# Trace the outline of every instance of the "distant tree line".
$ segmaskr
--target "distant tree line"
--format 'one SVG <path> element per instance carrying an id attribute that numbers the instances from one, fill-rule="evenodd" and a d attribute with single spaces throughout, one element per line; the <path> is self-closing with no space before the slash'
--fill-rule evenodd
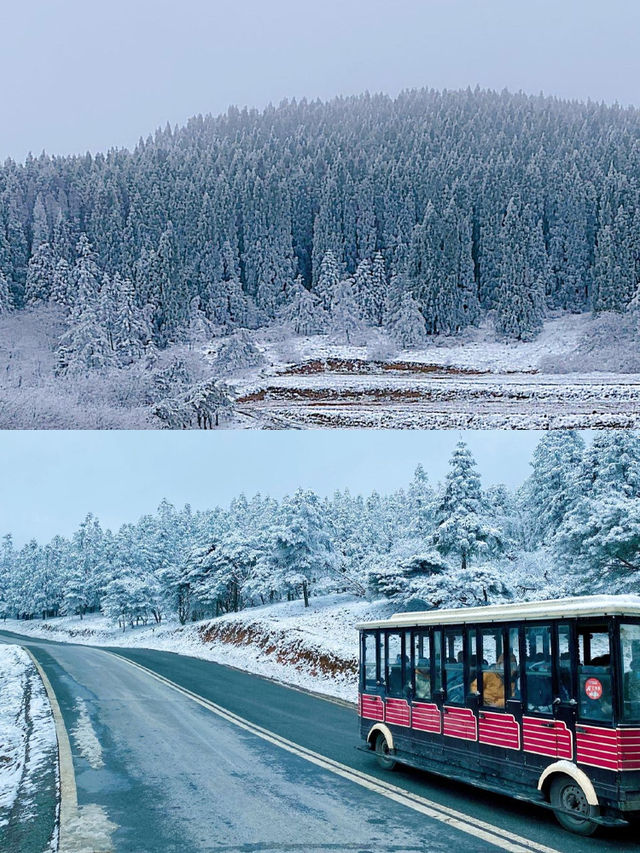
<path id="1" fill-rule="evenodd" d="M 194 513 L 188 505 L 180 511 L 164 500 L 157 511 L 112 533 L 90 514 L 70 538 L 57 536 L 44 545 L 33 540 L 17 550 L 8 534 L 0 546 L 0 616 L 30 619 L 101 611 L 124 627 L 161 621 L 168 616 L 183 623 L 271 602 L 310 598 L 321 593 L 338 592 L 393 600 L 399 608 L 457 606 L 595 592 L 638 592 L 640 584 L 640 440 L 636 434 L 617 430 L 598 433 L 589 446 L 572 430 L 545 434 L 533 454 L 531 475 L 516 493 L 497 485 L 484 490 L 469 448 L 461 441 L 454 450 L 446 479 L 434 488 L 420 465 L 406 488 L 389 494 L 352 495 L 346 490 L 324 499 L 310 491 L 300 491 L 279 501 L 259 495 L 249 499 L 241 495 L 227 507 Z"/>
<path id="2" fill-rule="evenodd" d="M 443 92 L 421 90 L 390 97 L 364 95 L 327 102 L 288 102 L 261 111 L 232 109 L 218 117 L 195 117 L 182 129 L 165 128 L 128 151 L 69 157 L 30 156 L 22 165 L 9 160 L 0 170 L 0 312 L 43 301 L 59 301 L 69 313 L 69 333 L 60 350 L 60 371 L 79 361 L 87 366 L 133 359 L 149 341 L 160 347 L 182 338 L 202 321 L 222 331 L 286 321 L 301 335 L 336 326 L 348 340 L 362 324 L 386 327 L 403 345 L 414 346 L 431 334 L 454 333 L 492 312 L 498 335 L 527 340 L 539 332 L 546 310 L 624 311 L 635 294 L 640 277 L 640 110 L 478 90 Z"/>

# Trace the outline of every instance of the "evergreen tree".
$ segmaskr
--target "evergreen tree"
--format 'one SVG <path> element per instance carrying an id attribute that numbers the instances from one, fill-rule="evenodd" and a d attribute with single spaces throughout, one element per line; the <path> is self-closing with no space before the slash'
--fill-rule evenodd
<path id="1" fill-rule="evenodd" d="M 54 271 L 49 296 L 50 301 L 67 309 L 70 308 L 71 300 L 72 296 L 70 292 L 71 270 L 70 266 L 64 258 L 60 258 L 57 263 Z"/>
<path id="2" fill-rule="evenodd" d="M 12 309 L 13 305 L 8 283 L 4 274 L 0 269 L 0 315 L 8 313 Z"/>
<path id="3" fill-rule="evenodd" d="M 310 291 L 306 289 L 299 276 L 294 283 L 290 297 L 290 301 L 280 310 L 279 321 L 289 326 L 296 335 L 314 335 L 326 331 L 328 323 L 328 316 L 321 304 L 320 299 Z"/>
<path id="4" fill-rule="evenodd" d="M 315 291 L 321 302 L 322 307 L 326 310 L 330 309 L 334 291 L 340 280 L 339 270 L 339 266 L 335 256 L 330 249 L 323 255 Z"/>
<path id="5" fill-rule="evenodd" d="M 579 434 L 571 430 L 559 430 L 550 432 L 541 439 L 534 451 L 531 465 L 533 469 L 531 475 L 522 488 L 521 498 L 529 515 L 529 533 L 532 544 L 537 545 L 549 540 L 554 536 L 577 497 L 576 477 L 584 452 L 584 441 Z"/>
<path id="6" fill-rule="evenodd" d="M 532 224 L 529 210 L 523 210 L 518 199 L 512 198 L 509 203 L 502 228 L 502 234 L 500 278 L 495 306 L 495 327 L 499 335 L 524 341 L 533 339 L 541 329 L 543 324 L 547 269 L 540 234 L 540 224 Z"/>
<path id="7" fill-rule="evenodd" d="M 348 344 L 353 342 L 363 328 L 363 323 L 359 308 L 354 291 L 352 279 L 345 279 L 335 284 L 331 302 L 330 328 L 332 333 L 340 340 L 344 341 Z"/>
<path id="8" fill-rule="evenodd" d="M 44 201 L 40 192 L 36 198 L 33 210 L 32 240 L 31 243 L 32 256 L 36 253 L 37 249 L 43 244 L 49 242 L 50 236 L 48 221 Z"/>
<path id="9" fill-rule="evenodd" d="M 400 304 L 397 310 L 389 316 L 388 323 L 391 333 L 402 347 L 418 347 L 426 342 L 426 325 L 418 304 L 409 291 L 402 295 Z"/>
<path id="10" fill-rule="evenodd" d="M 465 571 L 472 558 L 479 554 L 486 554 L 499 548 L 499 533 L 488 521 L 486 514 L 486 506 L 475 461 L 467 445 L 461 440 L 456 446 L 450 462 L 450 470 L 446 477 L 444 489 L 437 506 L 434 542 L 438 551 L 445 556 L 453 554 L 458 556 L 462 570 Z"/>
<path id="11" fill-rule="evenodd" d="M 283 501 L 276 527 L 274 531 L 267 558 L 271 571 L 277 575 L 279 584 L 291 594 L 296 595 L 301 593 L 306 608 L 315 585 L 323 576 L 335 570 L 337 561 L 329 533 L 323 521 L 318 497 L 314 493 L 298 490 L 293 496 Z"/>
<path id="12" fill-rule="evenodd" d="M 150 328 L 145 316 L 137 307 L 132 283 L 130 279 L 122 279 L 117 272 L 113 280 L 114 290 L 117 295 L 116 306 L 116 311 L 112 328 L 113 344 L 118 360 L 121 365 L 129 364 L 139 359 L 144 353 L 150 339 Z"/>
<path id="13" fill-rule="evenodd" d="M 91 245 L 83 233 L 78 244 L 78 257 L 74 271 L 74 280 L 76 292 L 69 320 L 69 329 L 62 335 L 57 352 L 57 373 L 82 372 L 88 369 L 104 368 L 111 363 L 113 353 L 108 336 L 100 318 L 99 295 L 99 272 Z"/>
<path id="14" fill-rule="evenodd" d="M 24 298 L 26 304 L 33 304 L 40 301 L 45 301 L 49 298 L 55 274 L 55 259 L 49 243 L 41 242 L 30 259 L 28 265 Z"/>

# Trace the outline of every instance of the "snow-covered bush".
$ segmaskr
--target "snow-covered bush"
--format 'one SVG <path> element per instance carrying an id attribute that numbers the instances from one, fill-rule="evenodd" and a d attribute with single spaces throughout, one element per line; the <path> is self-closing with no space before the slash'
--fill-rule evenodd
<path id="1" fill-rule="evenodd" d="M 218 348 L 215 359 L 211 365 L 218 375 L 230 375 L 249 368 L 255 368 L 264 363 L 264 357 L 250 336 L 247 330 L 241 329 L 222 341 Z"/>

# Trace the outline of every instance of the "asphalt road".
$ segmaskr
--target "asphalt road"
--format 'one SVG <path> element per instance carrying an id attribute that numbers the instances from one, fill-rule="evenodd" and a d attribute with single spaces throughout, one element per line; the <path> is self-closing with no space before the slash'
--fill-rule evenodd
<path id="1" fill-rule="evenodd" d="M 67 836 L 70 850 L 157 852 L 226 851 L 357 851 L 361 853 L 455 850 L 460 853 L 505 849 L 522 852 L 522 838 L 531 840 L 535 851 L 638 851 L 637 827 L 584 839 L 563 832 L 551 814 L 534 807 L 414 771 L 383 772 L 370 756 L 355 749 L 358 739 L 356 714 L 353 709 L 210 662 L 154 650 L 108 650 L 22 638 L 0 631 L 0 641 L 17 642 L 31 649 L 44 669 L 54 689 L 71 742 L 78 801 L 79 826 Z M 157 678 L 133 664 L 139 664 L 157 674 Z M 468 818 L 456 819 L 451 809 Z"/>

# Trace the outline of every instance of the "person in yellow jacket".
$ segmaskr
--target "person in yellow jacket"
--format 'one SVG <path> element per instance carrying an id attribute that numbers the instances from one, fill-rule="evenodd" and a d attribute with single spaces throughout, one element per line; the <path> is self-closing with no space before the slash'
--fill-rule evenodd
<path id="1" fill-rule="evenodd" d="M 483 678 L 483 705 L 493 707 L 504 708 L 505 704 L 505 689 L 502 675 L 504 659 L 502 653 L 498 659 L 495 669 L 484 670 L 482 674 Z M 474 679 L 471 685 L 471 693 L 477 692 L 477 679 Z"/>

